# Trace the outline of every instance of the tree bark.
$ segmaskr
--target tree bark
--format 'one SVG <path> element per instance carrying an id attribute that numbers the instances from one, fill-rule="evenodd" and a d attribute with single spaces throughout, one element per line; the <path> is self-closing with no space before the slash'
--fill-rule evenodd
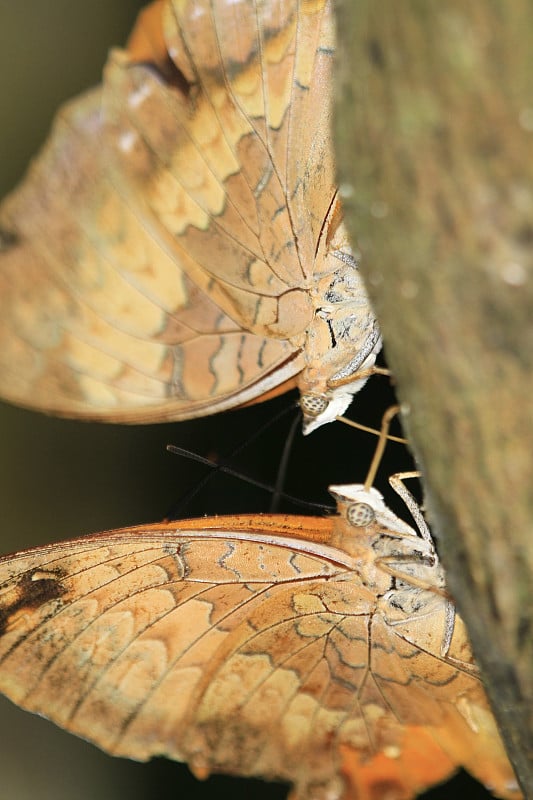
<path id="1" fill-rule="evenodd" d="M 388 361 L 394 373 L 408 433 L 423 474 L 429 516 L 447 572 L 450 589 L 465 620 L 508 751 L 526 796 L 533 796 L 533 531 L 533 162 L 533 3 L 528 0 L 487 0 L 471 4 L 458 0 L 406 0 L 402 3 L 338 0 L 338 107 L 336 127 L 341 192 L 350 229 L 362 256 L 361 267 L 382 328 Z"/>

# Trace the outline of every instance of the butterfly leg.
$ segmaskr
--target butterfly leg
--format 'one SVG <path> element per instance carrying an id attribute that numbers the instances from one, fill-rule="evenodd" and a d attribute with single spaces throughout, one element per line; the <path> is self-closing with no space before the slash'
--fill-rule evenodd
<path id="1" fill-rule="evenodd" d="M 410 472 L 397 473 L 389 477 L 389 482 L 392 487 L 405 503 L 416 523 L 422 537 L 434 548 L 432 534 L 412 493 L 408 490 L 403 481 L 408 479 L 421 477 L 418 471 Z M 478 670 L 476 666 L 464 660 L 455 658 L 450 653 L 456 620 L 456 610 L 452 601 L 447 598 L 445 610 L 445 626 L 440 651 L 441 657 L 451 664 L 470 674 L 478 675 Z M 432 587 L 426 587 L 434 591 L 439 591 Z M 414 583 L 413 579 L 408 579 Z"/>
<path id="2" fill-rule="evenodd" d="M 433 537 L 418 504 L 413 495 L 404 484 L 404 480 L 414 478 L 420 478 L 420 471 L 410 471 L 406 472 L 397 473 L 389 477 L 389 482 L 394 491 L 399 495 L 406 505 L 412 516 L 416 524 L 423 539 L 433 545 Z"/>

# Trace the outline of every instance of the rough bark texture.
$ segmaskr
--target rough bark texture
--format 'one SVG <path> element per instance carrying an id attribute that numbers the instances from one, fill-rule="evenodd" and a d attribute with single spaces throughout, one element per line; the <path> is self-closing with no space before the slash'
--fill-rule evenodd
<path id="1" fill-rule="evenodd" d="M 526 795 L 533 796 L 533 480 L 533 129 L 533 4 L 528 0 L 488 0 L 471 4 L 458 0 L 406 0 L 401 3 L 339 0 L 339 107 L 336 122 L 340 179 L 349 224 L 362 255 L 362 269 L 383 330 L 388 360 L 395 374 L 408 432 L 424 475 L 428 511 L 457 604 L 465 619 L 512 760 Z"/>

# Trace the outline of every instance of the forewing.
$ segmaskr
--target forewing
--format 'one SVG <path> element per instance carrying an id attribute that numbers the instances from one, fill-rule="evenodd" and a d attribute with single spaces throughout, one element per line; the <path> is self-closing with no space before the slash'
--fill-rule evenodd
<path id="1" fill-rule="evenodd" d="M 129 60 L 119 53 L 111 60 L 106 75 L 108 113 L 120 132 L 128 132 L 135 158 L 117 156 L 121 177 L 137 188 L 133 195 L 142 198 L 177 246 L 190 274 L 215 297 L 220 306 L 255 331 L 285 336 L 303 332 L 309 320 L 306 282 L 312 276 L 319 238 L 335 193 L 330 126 L 330 85 L 332 58 L 333 22 L 330 3 L 260 3 L 248 0 L 193 1 L 166 5 L 159 58 L 155 56 L 156 72 L 130 64 L 137 52 L 134 46 Z M 159 110 L 159 125 L 153 125 L 154 111 Z M 169 72 L 169 57 L 176 72 Z"/>
<path id="2" fill-rule="evenodd" d="M 198 416 L 248 402 L 292 379 L 304 367 L 301 349 L 312 314 L 309 295 L 319 238 L 335 194 L 330 135 L 329 81 L 332 57 L 332 21 L 329 3 L 257 3 L 252 0 L 172 3 L 151 6 L 139 24 L 156 31 L 150 60 L 137 48 L 140 32 L 133 37 L 130 51 L 112 52 L 102 88 L 67 105 L 57 119 L 52 136 L 20 188 L 7 199 L 0 210 L 0 292 L 3 300 L 0 327 L 0 390 L 11 401 L 65 415 L 117 421 L 145 421 Z"/>
<path id="3" fill-rule="evenodd" d="M 334 549 L 283 538 L 250 533 L 173 531 L 166 529 L 103 535 L 36 549 L 0 562 L 0 688 L 13 701 L 100 745 L 106 751 L 143 760 L 158 754 L 188 761 L 194 768 L 283 778 L 300 785 L 338 780 L 338 754 L 331 745 L 331 733 L 343 718 L 349 689 L 334 678 L 339 665 L 338 652 L 357 623 L 328 608 L 328 595 L 333 592 L 331 604 L 339 606 L 339 594 L 329 582 L 347 571 L 342 554 Z"/>
<path id="4" fill-rule="evenodd" d="M 0 560 L 0 690 L 22 707 L 44 715 L 68 730 L 89 739 L 108 752 L 142 760 L 161 754 L 187 762 L 199 776 L 214 771 L 286 780 L 294 784 L 293 798 L 406 799 L 464 765 L 503 797 L 519 797 L 478 678 L 435 652 L 426 635 L 418 646 L 414 623 L 398 629 L 386 616 L 374 592 L 363 586 L 352 557 L 328 544 L 332 521 L 275 516 L 208 519 L 122 530 L 31 550 Z M 425 760 L 412 737 L 424 742 Z M 452 652 L 465 652 L 460 641 L 455 641 Z"/>

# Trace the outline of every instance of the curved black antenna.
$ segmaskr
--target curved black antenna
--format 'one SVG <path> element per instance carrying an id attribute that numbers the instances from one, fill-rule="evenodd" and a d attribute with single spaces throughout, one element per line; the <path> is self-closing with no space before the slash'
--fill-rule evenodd
<path id="1" fill-rule="evenodd" d="M 287 406 L 254 431 L 252 435 L 220 462 L 211 461 L 188 450 L 172 445 L 166 446 L 169 452 L 189 458 L 209 467 L 210 471 L 190 490 L 184 494 L 181 499 L 172 505 L 165 516 L 166 519 L 175 519 L 182 516 L 183 511 L 195 496 L 204 488 L 217 472 L 225 473 L 257 487 L 274 495 L 274 506 L 282 499 L 309 510 L 324 513 L 330 513 L 335 512 L 335 507 L 301 499 L 280 491 L 285 478 L 286 468 L 296 429 L 301 420 L 301 412 L 298 402 Z M 230 467 L 227 461 L 234 458 L 273 425 L 293 410 L 297 410 L 297 415 L 292 423 L 282 457 L 275 486 L 258 481 L 245 475 Z"/>
<path id="2" fill-rule="evenodd" d="M 296 416 L 291 425 L 283 448 L 278 470 L 276 481 L 270 507 L 270 513 L 274 513 L 278 511 L 280 500 L 285 496 L 282 490 L 286 478 L 289 459 L 291 454 L 297 428 L 302 422 L 303 415 L 298 405 L 299 412 Z"/>
<path id="3" fill-rule="evenodd" d="M 231 476 L 270 493 L 274 493 L 276 488 L 269 484 L 264 483 L 242 473 L 223 463 L 216 462 L 206 458 L 184 448 L 174 445 L 167 445 L 167 450 L 172 453 L 180 456 L 188 458 L 211 468 L 215 472 L 220 472 Z M 336 509 L 332 506 L 303 500 L 295 497 L 283 492 L 278 491 L 278 497 L 286 500 L 296 505 L 327 513 L 333 513 Z M 189 502 L 190 497 L 186 495 L 180 502 L 180 506 Z M 198 491 L 198 485 L 192 493 L 187 493 L 193 497 Z M 174 518 L 167 514 L 165 518 L 170 519 Z M 205 482 L 205 478 L 200 484 L 200 487 Z M 209 476 L 213 475 L 212 471 Z"/>
<path id="4" fill-rule="evenodd" d="M 204 462 L 200 461 L 202 457 L 197 455 L 190 451 L 177 447 L 173 450 L 174 445 L 168 445 L 167 450 L 174 453 L 197 461 L 211 467 L 211 471 L 206 474 L 200 481 L 172 505 L 165 516 L 166 519 L 179 519 L 183 510 L 192 500 L 213 478 L 217 471 L 222 471 L 226 461 L 235 457 L 244 449 L 261 436 L 267 430 L 278 421 L 295 409 L 299 409 L 298 405 L 295 403 L 287 406 L 270 418 L 254 432 L 234 450 L 221 462 L 210 462 L 207 458 Z"/>

